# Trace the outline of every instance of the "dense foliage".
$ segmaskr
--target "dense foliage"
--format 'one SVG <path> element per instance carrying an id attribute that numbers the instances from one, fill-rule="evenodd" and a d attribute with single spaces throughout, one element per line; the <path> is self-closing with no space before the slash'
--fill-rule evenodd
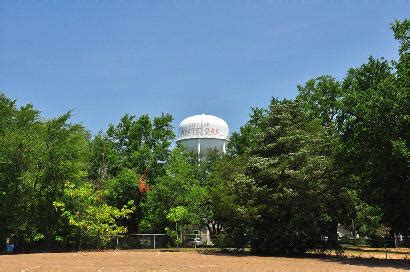
<path id="1" fill-rule="evenodd" d="M 408 174 L 410 127 L 410 20 L 392 23 L 393 34 L 400 45 L 398 60 L 392 61 L 370 57 L 367 63 L 348 70 L 344 79 L 340 80 L 328 75 L 319 76 L 298 87 L 298 94 L 295 99 L 285 100 L 272 99 L 268 108 L 252 108 L 249 121 L 231 135 L 227 155 L 213 151 L 199 163 L 195 155 L 187 153 L 182 146 L 171 147 L 175 137 L 172 126 L 173 117 L 167 113 L 151 119 L 147 114 L 139 117 L 126 114 L 117 124 L 110 124 L 106 131 L 93 136 L 81 125 L 70 123 L 70 112 L 49 120 L 45 119 L 32 105 L 16 106 L 16 102 L 0 93 L 0 240 L 3 245 L 7 238 L 12 240 L 17 249 L 98 248 L 107 246 L 114 236 L 129 233 L 168 233 L 172 243 L 179 245 L 183 233 L 206 227 L 217 246 L 238 247 L 250 246 L 256 252 L 272 254 L 296 254 L 321 246 L 325 239 L 335 245 L 337 225 L 341 224 L 355 235 L 381 238 L 395 233 L 410 235 L 410 182 Z"/>

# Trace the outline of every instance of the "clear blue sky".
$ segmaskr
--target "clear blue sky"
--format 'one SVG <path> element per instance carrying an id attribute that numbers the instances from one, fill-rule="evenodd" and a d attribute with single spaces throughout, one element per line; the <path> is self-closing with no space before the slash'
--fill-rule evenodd
<path id="1" fill-rule="evenodd" d="M 397 44 L 389 28 L 390 22 L 410 16 L 410 1 L 304 1 L 233 1 L 124 1 L 32 1 L 0 0 L 0 89 L 8 96 L 17 100 L 19 105 L 31 103 L 47 117 L 52 117 L 73 109 L 73 121 L 82 123 L 94 133 L 106 129 L 109 123 L 117 123 L 124 113 L 158 115 L 162 112 L 170 113 L 175 117 L 174 126 L 187 116 L 204 112 L 224 118 L 233 130 L 237 130 L 248 118 L 250 107 L 267 105 L 271 97 L 290 98 L 296 96 L 296 85 L 323 74 L 330 74 L 341 80 L 349 67 L 355 67 L 367 61 L 369 55 L 391 59 L 397 58 Z"/>

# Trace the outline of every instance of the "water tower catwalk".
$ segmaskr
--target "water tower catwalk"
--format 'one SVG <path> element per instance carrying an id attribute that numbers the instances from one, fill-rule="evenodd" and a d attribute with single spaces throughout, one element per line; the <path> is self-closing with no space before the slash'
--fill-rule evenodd
<path id="1" fill-rule="evenodd" d="M 202 114 L 189 117 L 183 120 L 178 127 L 178 136 L 177 141 L 185 146 L 188 151 L 197 153 L 200 159 L 206 157 L 209 150 L 215 149 L 221 152 L 226 152 L 226 146 L 228 142 L 229 129 L 227 123 L 221 118 L 211 115 Z"/>

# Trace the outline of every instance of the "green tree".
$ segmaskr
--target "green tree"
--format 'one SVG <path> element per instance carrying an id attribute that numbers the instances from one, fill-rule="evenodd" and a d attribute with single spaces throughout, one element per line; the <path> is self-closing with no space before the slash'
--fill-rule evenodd
<path id="1" fill-rule="evenodd" d="M 182 147 L 177 147 L 171 151 L 170 157 L 165 166 L 165 174 L 157 179 L 154 185 L 150 187 L 142 206 L 145 216 L 141 224 L 141 229 L 145 231 L 163 231 L 165 227 L 172 228 L 167 217 L 170 210 L 175 207 L 182 206 L 186 208 L 188 213 L 187 220 L 187 225 L 194 227 L 200 227 L 204 225 L 204 220 L 206 211 L 203 207 L 207 196 L 207 190 L 197 178 L 197 163 L 192 163 L 190 156 Z"/>
<path id="2" fill-rule="evenodd" d="M 176 206 L 178 207 L 171 208 L 169 212 L 166 217 L 169 221 L 175 223 L 175 232 L 171 232 L 169 228 L 165 228 L 165 229 L 171 236 L 175 236 L 177 246 L 181 245 L 182 243 L 182 239 L 183 235 L 182 233 L 184 229 L 184 221 L 187 221 L 188 219 L 189 214 L 187 209 L 183 206 Z M 179 230 L 179 232 L 178 231 L 178 223 L 180 223 Z M 180 231 L 180 235 L 177 234 L 179 233 Z"/>
<path id="3" fill-rule="evenodd" d="M 302 103 L 296 101 L 286 100 L 280 101 L 273 99 L 266 115 L 260 124 L 262 129 L 258 144 L 251 151 L 246 173 L 254 182 L 253 201 L 257 219 L 251 222 L 252 232 L 251 246 L 256 252 L 273 253 L 302 253 L 309 249 L 320 245 L 322 236 L 335 237 L 338 218 L 338 209 L 333 208 L 341 203 L 338 197 L 341 189 L 337 179 L 337 174 L 334 168 L 334 159 L 332 149 L 335 139 L 324 129 L 319 120 L 310 118 L 305 111 Z"/>
<path id="4" fill-rule="evenodd" d="M 63 219 L 67 220 L 68 225 L 72 227 L 67 235 L 65 239 L 72 237 L 77 241 L 79 250 L 83 247 L 99 248 L 103 247 L 117 235 L 126 233 L 127 229 L 118 224 L 118 220 L 127 216 L 132 213 L 134 209 L 132 200 L 120 209 L 102 202 L 99 192 L 95 190 L 90 183 L 85 183 L 79 186 L 66 182 L 63 196 L 61 200 L 53 202 L 53 206 L 60 212 Z M 64 241 L 69 243 L 74 241 Z"/>
<path id="5" fill-rule="evenodd" d="M 121 119 L 120 123 L 115 126 L 111 124 L 107 131 L 108 138 L 114 145 L 115 149 L 119 155 L 120 164 L 120 168 L 126 168 L 131 169 L 140 174 L 144 174 L 149 183 L 153 183 L 156 178 L 164 173 L 163 166 L 169 155 L 170 151 L 170 146 L 175 136 L 172 127 L 171 123 L 173 119 L 171 115 L 167 114 L 163 114 L 159 117 L 155 117 L 152 121 L 148 115 L 143 115 L 137 119 L 136 116 L 126 114 Z M 117 173 L 113 171 L 114 176 Z"/>
<path id="6" fill-rule="evenodd" d="M 1 95 L 1 122 L 7 125 L 1 128 L 0 141 L 0 193 L 0 219 L 1 223 L 0 232 L 2 240 L 13 234 L 20 248 L 35 245 L 49 247 L 53 245 L 55 238 L 61 231 L 61 221 L 54 211 L 53 202 L 62 196 L 65 181 L 70 181 L 74 183 L 80 182 L 86 177 L 89 157 L 89 134 L 82 126 L 69 123 L 70 113 L 48 120 L 41 119 L 39 112 L 30 105 L 25 105 L 17 109 L 15 102 Z"/>
<path id="7" fill-rule="evenodd" d="M 256 147 L 258 137 L 261 133 L 261 128 L 260 123 L 263 119 L 263 118 L 266 113 L 266 109 L 260 108 L 252 108 L 251 110 L 250 119 L 245 125 L 241 127 L 239 132 L 233 132 L 231 136 L 230 135 L 230 140 L 228 145 L 227 152 L 231 157 L 244 155 L 249 153 L 251 149 Z"/>
<path id="8" fill-rule="evenodd" d="M 0 210 L 0 233 L 2 242 L 11 235 L 15 235 L 17 241 L 22 240 L 26 242 L 30 242 L 34 240 L 44 239 L 44 233 L 40 233 L 38 219 L 35 214 L 38 205 L 38 201 L 36 195 L 38 191 L 38 180 L 41 172 L 36 165 L 36 163 L 42 155 L 40 151 L 41 143 L 41 137 L 42 125 L 39 119 L 39 112 L 30 105 L 24 106 L 18 109 L 13 101 L 5 96 L 4 94 L 0 94 L 0 108 L 1 110 L 0 121 L 2 125 L 0 129 Z"/>
<path id="9" fill-rule="evenodd" d="M 374 207 L 380 207 L 382 222 L 391 227 L 394 232 L 408 233 L 410 225 L 410 212 L 405 208 L 410 205 L 408 194 L 410 190 L 408 179 L 409 140 L 409 128 L 408 116 L 409 108 L 409 89 L 404 86 L 396 73 L 387 61 L 370 58 L 368 63 L 356 69 L 351 69 L 343 83 L 345 93 L 342 110 L 343 124 L 341 131 L 342 147 L 343 151 L 342 158 L 345 163 L 346 171 L 357 182 L 361 198 Z"/>
<path id="10" fill-rule="evenodd" d="M 298 86 L 299 90 L 298 99 L 303 102 L 308 113 L 321 120 L 323 125 L 339 139 L 335 147 L 336 161 L 337 167 L 348 191 L 345 195 L 348 203 L 348 211 L 343 222 L 352 226 L 352 231 L 364 235 L 371 235 L 384 225 L 391 227 L 393 232 L 409 232 L 410 215 L 405 207 L 409 206 L 407 194 L 410 190 L 408 185 L 407 164 L 409 156 L 408 142 L 409 136 L 409 125 L 408 121 L 409 103 L 409 20 L 401 21 L 396 21 L 392 26 L 396 39 L 400 42 L 399 61 L 390 63 L 383 59 L 378 60 L 370 57 L 368 62 L 358 68 L 350 69 L 342 83 L 338 83 L 334 78 L 327 76 L 318 77 L 307 82 L 305 86 Z"/>
<path id="11" fill-rule="evenodd" d="M 318 118 L 325 127 L 335 127 L 337 118 L 340 114 L 341 106 L 342 91 L 341 84 L 334 78 L 330 76 L 320 76 L 306 82 L 305 86 L 298 85 L 298 94 L 297 99 L 303 101 L 306 112 L 313 118 Z"/>
<path id="12" fill-rule="evenodd" d="M 120 208 L 131 199 L 138 208 L 141 201 L 150 185 L 154 183 L 159 176 L 164 174 L 164 164 L 168 159 L 170 152 L 170 146 L 174 136 L 171 123 L 173 117 L 167 113 L 152 119 L 147 115 L 143 115 L 138 118 L 135 116 L 127 114 L 121 118 L 120 122 L 116 125 L 110 125 L 105 135 L 101 135 L 99 140 L 96 138 L 95 144 L 100 146 L 94 156 L 97 163 L 93 169 L 94 173 L 98 172 L 98 164 L 104 162 L 105 176 L 108 195 L 106 196 L 109 201 L 110 205 Z M 127 219 L 123 223 L 130 232 L 134 233 L 138 232 L 138 225 L 143 216 L 142 209 L 138 209 Z M 104 153 L 102 147 L 106 148 Z M 141 191 L 142 187 L 146 188 Z"/>
<path id="13" fill-rule="evenodd" d="M 239 248 L 249 245 L 250 226 L 252 221 L 257 219 L 257 215 L 253 195 L 255 188 L 255 183 L 250 179 L 244 176 L 244 172 L 248 157 L 244 155 L 238 156 L 227 155 L 219 153 L 215 153 L 208 161 L 210 165 L 208 172 L 208 176 L 205 183 L 208 190 L 206 205 L 204 206 L 208 212 L 205 222 L 210 234 L 216 237 L 211 237 L 216 245 L 223 247 L 235 247 Z M 238 136 L 243 137 L 243 135 Z"/>

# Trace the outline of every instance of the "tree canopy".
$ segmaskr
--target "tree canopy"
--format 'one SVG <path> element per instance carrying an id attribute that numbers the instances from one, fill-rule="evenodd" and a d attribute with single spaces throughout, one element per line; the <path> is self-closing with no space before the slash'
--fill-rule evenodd
<path id="1" fill-rule="evenodd" d="M 108 245 L 115 236 L 131 233 L 168 233 L 180 245 L 183 232 L 206 228 L 217 246 L 238 247 L 250 246 L 256 252 L 272 254 L 299 254 L 322 245 L 324 240 L 336 241 L 337 227 L 340 223 L 356 235 L 378 238 L 400 233 L 410 236 L 410 182 L 408 172 L 410 153 L 409 145 L 410 133 L 410 20 L 395 21 L 391 27 L 399 44 L 397 60 L 376 59 L 370 56 L 366 63 L 348 70 L 344 78 L 338 79 L 330 75 L 320 75 L 297 86 L 298 94 L 293 100 L 272 98 L 267 108 L 252 108 L 247 122 L 236 132 L 232 133 L 226 154 L 210 151 L 206 159 L 199 161 L 195 154 L 190 154 L 180 145 L 172 146 L 175 139 L 172 124 L 173 116 L 164 113 L 157 117 L 125 115 L 115 124 L 109 124 L 106 130 L 93 135 L 83 126 L 70 121 L 71 111 L 47 120 L 32 104 L 21 106 L 0 92 L 0 242 L 12 237 L 17 249 L 100 248 Z"/>

